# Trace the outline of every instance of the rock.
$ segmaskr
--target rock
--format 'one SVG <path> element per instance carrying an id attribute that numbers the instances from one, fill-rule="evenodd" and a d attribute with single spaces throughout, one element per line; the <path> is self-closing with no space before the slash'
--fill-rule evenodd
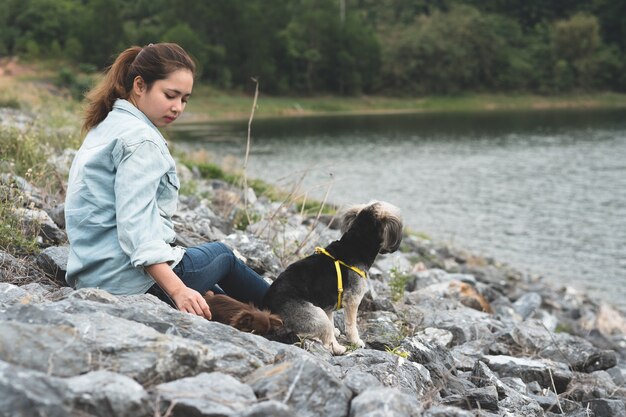
<path id="1" fill-rule="evenodd" d="M 65 278 L 67 270 L 67 265 L 69 253 L 69 246 L 62 246 L 60 247 L 55 246 L 46 248 L 36 256 L 36 263 L 45 273 L 54 278 L 59 285 L 67 285 Z"/>
<path id="2" fill-rule="evenodd" d="M 395 271 L 400 274 L 407 274 L 412 268 L 412 264 L 402 252 L 398 251 L 393 253 L 379 256 L 376 260 L 375 263 L 377 267 L 384 272 Z"/>
<path id="3" fill-rule="evenodd" d="M 575 371 L 590 372 L 601 369 L 607 369 L 615 366 L 617 359 L 616 352 L 607 350 L 599 350 L 588 341 L 580 337 L 565 333 L 552 333 L 540 322 L 533 320 L 528 320 L 522 325 L 516 325 L 512 330 L 499 334 L 498 339 L 508 345 L 515 351 L 535 351 L 541 357 L 558 361 L 566 361 Z"/>
<path id="4" fill-rule="evenodd" d="M 281 263 L 267 243 L 253 236 L 247 235 L 242 232 L 237 232 L 227 236 L 222 240 L 225 244 L 241 253 L 245 258 L 245 263 L 259 274 L 269 273 L 275 277 L 283 270 Z"/>
<path id="5" fill-rule="evenodd" d="M 460 408 L 469 409 L 481 409 L 495 411 L 499 410 L 498 403 L 498 393 L 495 386 L 486 386 L 488 387 L 470 389 L 462 394 L 453 395 L 446 397 L 441 402 L 446 405 L 453 405 Z"/>
<path id="6" fill-rule="evenodd" d="M 342 384 L 339 379 L 322 368 L 310 359 L 303 358 L 293 361 L 286 361 L 279 364 L 260 368 L 249 376 L 246 381 L 253 389 L 257 397 L 278 400 L 289 406 L 294 411 L 295 415 L 315 417 L 319 416 L 338 417 L 343 417 L 347 415 L 352 392 Z"/>
<path id="7" fill-rule="evenodd" d="M 368 347 L 379 350 L 393 349 L 399 345 L 405 335 L 402 328 L 403 323 L 396 314 L 388 311 L 375 311 L 362 314 L 361 327 L 365 327 L 361 333 L 361 337 Z"/>
<path id="8" fill-rule="evenodd" d="M 626 317 L 618 310 L 614 307 L 606 303 L 602 303 L 599 309 L 596 317 L 595 326 L 604 336 L 609 337 L 616 335 L 623 337 L 626 335 Z"/>
<path id="9" fill-rule="evenodd" d="M 183 378 L 170 382 L 157 385 L 154 389 L 162 415 L 168 413 L 173 417 L 180 417 L 197 416 L 201 417 L 220 416 L 230 416 L 244 411 L 249 407 L 258 402 L 251 387 L 240 382 L 231 376 L 217 372 L 212 373 L 202 373 L 192 377 Z"/>
<path id="10" fill-rule="evenodd" d="M 59 204 L 46 210 L 47 213 L 56 225 L 61 229 L 65 229 L 65 223 L 64 204 Z"/>
<path id="11" fill-rule="evenodd" d="M 482 359 L 491 369 L 501 376 L 513 376 L 520 377 L 524 382 L 529 383 L 535 381 L 545 388 L 552 389 L 555 387 L 558 393 L 563 393 L 574 376 L 566 364 L 551 361 L 544 359 L 533 360 L 526 358 L 520 358 L 502 355 L 498 356 L 485 355 Z"/>
<path id="12" fill-rule="evenodd" d="M 513 303 L 513 307 L 516 313 L 520 315 L 523 321 L 528 318 L 537 311 L 541 304 L 542 299 L 540 295 L 532 292 L 525 294 Z"/>
<path id="13" fill-rule="evenodd" d="M 588 401 L 594 399 L 614 397 L 620 397 L 626 400 L 626 388 L 614 384 L 612 377 L 606 371 L 598 371 L 590 374 L 580 373 L 576 373 L 569 387 L 567 394 L 567 398 L 579 402 Z"/>
<path id="14" fill-rule="evenodd" d="M 65 396 L 70 398 L 74 410 L 80 410 L 95 416 L 112 416 L 121 417 L 148 416 L 152 415 L 151 401 L 147 393 L 141 385 L 133 380 L 120 374 L 106 371 L 96 371 L 66 379 L 67 389 Z"/>
<path id="15" fill-rule="evenodd" d="M 367 390 L 354 398 L 351 403 L 349 417 L 417 417 L 421 415 L 420 412 L 421 407 L 419 402 L 413 396 L 388 388 L 376 388 Z"/>
<path id="16" fill-rule="evenodd" d="M 381 387 L 383 386 L 381 382 L 375 377 L 369 373 L 357 370 L 348 370 L 343 380 L 344 385 L 345 385 L 356 395 L 360 394 L 366 390 Z"/>
<path id="17" fill-rule="evenodd" d="M 418 335 L 413 337 L 405 338 L 400 345 L 403 351 L 407 352 L 410 361 L 424 365 L 429 372 L 431 378 L 436 385 L 441 387 L 446 385 L 446 381 L 449 379 L 454 367 L 454 360 L 447 349 L 440 345 L 432 343 Z"/>
<path id="18" fill-rule="evenodd" d="M 611 399 L 606 399 L 594 399 L 587 402 L 583 403 L 583 405 L 587 405 L 597 416 L 608 417 L 615 417 L 622 416 L 626 415 L 626 408 L 623 400 Z"/>
<path id="19" fill-rule="evenodd" d="M 423 395 L 433 387 L 429 371 L 423 365 L 412 362 L 399 356 L 384 352 L 368 349 L 359 349 L 345 356 L 332 357 L 331 363 L 339 368 L 343 374 L 357 370 L 362 372 L 366 372 L 378 379 L 385 387 L 395 388 L 410 394 L 419 396 Z"/>
<path id="20" fill-rule="evenodd" d="M 15 304 L 25 304 L 41 302 L 45 299 L 42 296 L 34 293 L 25 288 L 25 286 L 21 287 L 12 284 L 0 282 L 0 306 L 7 306 Z"/>
<path id="21" fill-rule="evenodd" d="M 59 228 L 45 211 L 36 209 L 17 208 L 14 213 L 22 222 L 23 233 L 31 238 L 39 236 L 43 240 L 44 244 L 56 244 L 67 241 L 67 238 L 65 232 Z"/>
<path id="22" fill-rule="evenodd" d="M 71 378 L 60 378 L 9 364 L 0 360 L 0 415 L 15 417 L 45 416 L 52 417 L 62 417 L 70 415 L 85 415 L 107 417 L 112 415 L 122 417 L 147 417 L 152 415 L 148 395 L 141 385 L 131 379 L 119 374 L 105 371 L 95 371 Z"/>
<path id="23" fill-rule="evenodd" d="M 446 330 L 430 327 L 428 327 L 421 331 L 417 334 L 420 338 L 429 342 L 438 344 L 444 347 L 449 347 L 453 340 L 453 336 L 451 332 Z"/>
<path id="24" fill-rule="evenodd" d="M 512 413 L 520 413 L 518 415 L 543 417 L 543 410 L 537 402 L 530 398 L 512 389 L 502 382 L 497 376 L 485 363 L 478 361 L 475 366 L 472 375 L 472 380 L 480 387 L 490 386 L 491 385 L 496 387 L 500 400 L 498 406 Z"/>

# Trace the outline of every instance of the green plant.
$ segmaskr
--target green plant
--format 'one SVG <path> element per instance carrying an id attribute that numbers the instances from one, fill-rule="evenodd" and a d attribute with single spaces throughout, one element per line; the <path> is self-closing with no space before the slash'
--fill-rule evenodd
<path id="1" fill-rule="evenodd" d="M 39 248 L 37 239 L 39 224 L 26 222 L 24 218 L 20 215 L 17 209 L 25 201 L 25 196 L 12 184 L 0 185 L 0 218 L 2 221 L 0 224 L 0 249 L 8 253 L 15 255 L 29 254 L 38 252 Z"/>
<path id="2" fill-rule="evenodd" d="M 254 223 L 258 222 L 263 217 L 257 213 L 247 213 L 242 210 L 238 210 L 235 214 L 234 218 L 233 223 L 234 228 L 241 230 L 246 230 L 247 226 Z"/>
<path id="3" fill-rule="evenodd" d="M 0 108 L 5 108 L 20 109 L 21 105 L 17 98 L 10 96 L 6 96 L 8 97 L 0 97 Z"/>
<path id="4" fill-rule="evenodd" d="M 392 267 L 389 272 L 390 278 L 389 284 L 391 291 L 392 301 L 399 301 L 403 297 L 407 283 L 411 280 L 411 275 L 400 272 L 397 267 Z"/>
<path id="5" fill-rule="evenodd" d="M 390 346 L 386 345 L 385 346 L 385 350 L 386 352 L 403 358 L 406 359 L 408 358 L 410 354 L 402 348 L 398 346 L 398 347 L 391 348 Z"/>

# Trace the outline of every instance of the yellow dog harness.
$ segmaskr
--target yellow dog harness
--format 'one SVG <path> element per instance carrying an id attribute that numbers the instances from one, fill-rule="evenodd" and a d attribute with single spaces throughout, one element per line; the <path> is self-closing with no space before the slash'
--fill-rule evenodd
<path id="1" fill-rule="evenodd" d="M 342 275 L 340 265 L 342 265 L 354 271 L 364 279 L 366 279 L 366 273 L 362 270 L 354 266 L 349 265 L 342 261 L 334 257 L 327 251 L 321 247 L 315 247 L 315 253 L 319 254 L 323 254 L 327 256 L 333 260 L 336 268 L 338 292 L 337 310 L 341 308 L 341 304 L 343 289 L 342 279 Z"/>

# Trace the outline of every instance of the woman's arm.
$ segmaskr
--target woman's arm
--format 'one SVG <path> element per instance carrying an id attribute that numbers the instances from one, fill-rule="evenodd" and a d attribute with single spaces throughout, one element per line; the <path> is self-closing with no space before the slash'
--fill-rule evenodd
<path id="1" fill-rule="evenodd" d="M 179 310 L 197 315 L 202 316 L 209 320 L 211 319 L 211 313 L 208 305 L 200 293 L 186 286 L 179 277 L 175 274 L 167 263 L 159 263 L 151 265 L 145 267 L 145 269 L 165 292 L 172 298 Z"/>

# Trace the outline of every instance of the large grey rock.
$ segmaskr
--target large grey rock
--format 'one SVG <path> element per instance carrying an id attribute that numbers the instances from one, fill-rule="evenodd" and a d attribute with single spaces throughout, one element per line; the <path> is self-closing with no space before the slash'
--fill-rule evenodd
<path id="1" fill-rule="evenodd" d="M 65 278 L 69 253 L 69 246 L 52 246 L 45 249 L 37 255 L 36 260 L 37 264 L 45 273 L 54 278 L 59 285 L 67 285 Z"/>
<path id="2" fill-rule="evenodd" d="M 59 228 L 45 211 L 37 209 L 17 208 L 14 213 L 20 220 L 22 224 L 23 233 L 27 236 L 33 238 L 37 236 L 41 238 L 44 244 L 48 245 L 61 243 L 66 241 L 67 237 L 64 231 Z"/>
<path id="3" fill-rule="evenodd" d="M 47 374 L 16 366 L 0 361 L 0 415 L 15 417 L 50 417 L 76 415 L 130 417 L 147 417 L 153 415 L 148 395 L 141 385 L 131 379 L 119 374 L 105 371 L 95 371 L 71 378 L 58 378 Z"/>
<path id="4" fill-rule="evenodd" d="M 498 407 L 506 410 L 512 413 L 519 413 L 512 415 L 517 415 L 543 417 L 543 409 L 536 401 L 522 394 L 511 388 L 501 381 L 495 373 L 484 363 L 479 361 L 477 362 L 472 375 L 472 379 L 476 385 L 480 387 L 495 386 L 498 392 L 499 400 Z"/>
<path id="5" fill-rule="evenodd" d="M 350 412 L 349 417 L 420 417 L 421 405 L 414 396 L 388 388 L 383 387 L 367 390 L 354 398 L 351 403 Z"/>
<path id="6" fill-rule="evenodd" d="M 73 404 L 73 410 L 80 410 L 95 416 L 114 416 L 119 417 L 150 416 L 152 412 L 150 397 L 141 385 L 130 378 L 120 374 L 106 371 L 95 371 L 89 373 L 66 379 L 67 389 L 64 396 Z"/>
<path id="7" fill-rule="evenodd" d="M 154 388 L 162 415 L 169 411 L 171 417 L 191 417 L 232 416 L 244 411 L 258 401 L 251 387 L 238 381 L 230 375 L 215 372 L 213 373 L 202 373 L 193 377 L 182 378 L 171 382 L 160 384 Z"/>
<path id="8" fill-rule="evenodd" d="M 408 360 L 400 356 L 385 352 L 368 349 L 359 349 L 345 356 L 339 356 L 331 358 L 331 363 L 339 367 L 343 375 L 355 370 L 366 372 L 374 376 L 386 387 L 395 388 L 412 395 L 422 396 L 433 388 L 433 383 L 431 379 L 429 371 L 422 365 Z"/>
<path id="9" fill-rule="evenodd" d="M 360 394 L 366 390 L 381 387 L 384 385 L 375 377 L 369 373 L 358 370 L 348 370 L 346 374 L 343 379 L 343 383 L 356 395 Z"/>
<path id="10" fill-rule="evenodd" d="M 522 358 L 500 355 L 498 356 L 486 355 L 481 360 L 488 365 L 490 369 L 497 373 L 501 377 L 507 376 L 510 377 L 514 376 L 520 378 L 527 383 L 534 381 L 538 382 L 542 387 L 550 389 L 556 388 L 558 394 L 565 391 L 569 383 L 572 379 L 573 375 L 566 364 L 543 359 L 534 359 Z"/>
<path id="11" fill-rule="evenodd" d="M 33 296 L 29 292 L 22 288 L 18 286 L 12 284 L 0 282 L 0 306 L 6 306 L 11 305 L 17 303 L 23 303 L 23 304 L 31 302 L 33 300 Z"/>
<path id="12" fill-rule="evenodd" d="M 583 404 L 588 405 L 591 410 L 598 416 L 607 417 L 611 417 L 626 416 L 626 407 L 623 399 L 609 399 L 603 398 L 601 399 L 593 399 Z"/>
<path id="13" fill-rule="evenodd" d="M 498 393 L 495 386 L 486 386 L 486 387 L 470 389 L 461 394 L 457 394 L 446 397 L 441 402 L 446 405 L 452 405 L 466 409 L 476 409 L 496 411 L 499 409 L 498 404 Z"/>
<path id="14" fill-rule="evenodd" d="M 421 321 L 413 324 L 418 326 L 418 330 L 429 328 L 436 328 L 449 331 L 453 337 L 450 346 L 460 345 L 473 340 L 479 340 L 485 345 L 489 345 L 495 338 L 496 333 L 504 329 L 504 325 L 489 314 L 464 305 L 458 300 L 450 298 L 446 295 L 448 291 L 448 283 L 442 286 L 435 285 L 405 295 L 405 305 L 400 306 L 405 317 L 420 317 Z"/>
<path id="15" fill-rule="evenodd" d="M 400 345 L 402 350 L 409 353 L 408 359 L 413 362 L 421 364 L 427 368 L 434 383 L 438 386 L 443 387 L 449 379 L 454 369 L 454 360 L 449 351 L 442 346 L 435 343 L 430 342 L 422 336 L 418 335 L 413 337 L 405 338 Z"/>
<path id="16" fill-rule="evenodd" d="M 336 417 L 345 417 L 349 409 L 349 403 L 352 397 L 352 392 L 336 377 L 320 366 L 313 360 L 306 358 L 300 358 L 293 361 L 288 361 L 258 369 L 245 380 L 253 389 L 258 398 L 278 400 L 289 406 L 296 415 L 315 417 L 319 416 Z"/>
<path id="17" fill-rule="evenodd" d="M 508 345 L 514 351 L 534 351 L 540 357 L 562 362 L 567 362 L 574 370 L 584 372 L 592 372 L 598 370 L 608 369 L 616 365 L 617 357 L 615 351 L 598 349 L 588 341 L 580 337 L 566 333 L 552 333 L 541 322 L 534 320 L 529 320 L 522 324 L 518 324 L 514 328 L 500 334 L 498 340 Z"/>
<path id="18" fill-rule="evenodd" d="M 541 305 L 542 300 L 540 295 L 531 291 L 530 293 L 525 294 L 513 303 L 513 307 L 517 314 L 519 314 L 523 320 L 529 318 Z"/>
<path id="19" fill-rule="evenodd" d="M 361 315 L 360 325 L 363 329 L 361 332 L 361 337 L 368 347 L 379 350 L 383 350 L 396 348 L 405 336 L 405 332 L 403 328 L 407 324 L 399 318 L 397 314 L 387 311 L 375 311 L 365 313 Z"/>

